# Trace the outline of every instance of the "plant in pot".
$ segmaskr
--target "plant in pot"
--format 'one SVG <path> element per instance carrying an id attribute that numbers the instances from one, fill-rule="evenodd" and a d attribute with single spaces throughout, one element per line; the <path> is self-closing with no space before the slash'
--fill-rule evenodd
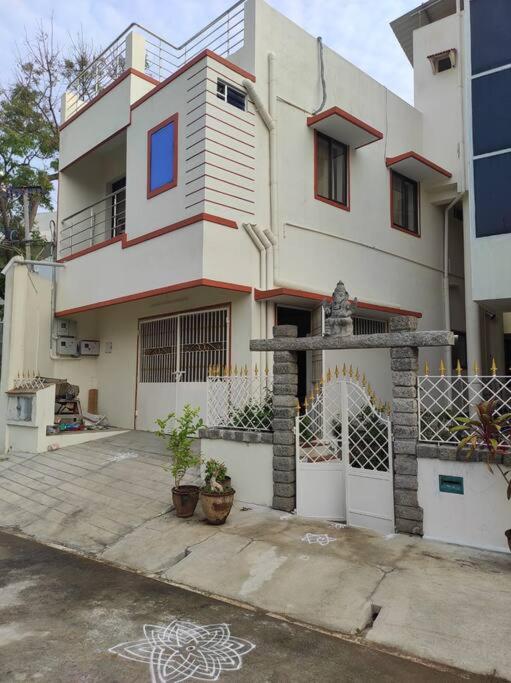
<path id="1" fill-rule="evenodd" d="M 197 432 L 203 425 L 202 419 L 198 417 L 201 408 L 192 408 L 189 404 L 185 404 L 182 414 L 178 417 L 175 413 L 170 413 L 167 417 L 155 420 L 158 427 L 156 434 L 164 440 L 171 455 L 171 463 L 170 470 L 174 479 L 174 486 L 172 490 L 172 497 L 177 517 L 184 518 L 191 517 L 195 510 L 199 497 L 199 486 L 183 485 L 182 481 L 188 469 L 200 464 L 200 454 L 193 452 L 193 441 Z"/>
<path id="2" fill-rule="evenodd" d="M 209 524 L 216 525 L 224 524 L 231 510 L 233 504 L 235 491 L 232 488 L 225 464 L 210 458 L 205 464 L 205 484 L 200 491 L 200 498 L 202 507 L 206 520 Z"/>
<path id="3" fill-rule="evenodd" d="M 484 448 L 488 451 L 487 465 L 491 473 L 496 468 L 503 478 L 506 486 L 507 499 L 511 500 L 511 470 L 504 465 L 504 456 L 511 456 L 511 413 L 498 414 L 496 399 L 482 402 L 476 406 L 477 414 L 474 418 L 460 417 L 454 417 L 457 425 L 451 428 L 450 432 L 460 432 L 462 437 L 458 444 L 458 450 L 468 447 L 470 456 L 478 446 Z M 511 551 L 511 528 L 504 531 Z"/>

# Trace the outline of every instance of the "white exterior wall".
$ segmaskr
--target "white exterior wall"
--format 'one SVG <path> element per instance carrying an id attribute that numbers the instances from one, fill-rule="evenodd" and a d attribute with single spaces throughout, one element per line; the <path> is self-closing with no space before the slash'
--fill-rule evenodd
<path id="1" fill-rule="evenodd" d="M 467 463 L 418 458 L 418 494 L 419 504 L 424 510 L 424 536 L 427 538 L 492 550 L 509 551 L 504 532 L 510 527 L 509 502 L 506 497 L 506 486 L 502 477 L 496 470 L 492 474 L 484 463 Z M 439 492 L 439 478 L 440 474 L 463 477 L 464 485 L 464 495 Z"/>

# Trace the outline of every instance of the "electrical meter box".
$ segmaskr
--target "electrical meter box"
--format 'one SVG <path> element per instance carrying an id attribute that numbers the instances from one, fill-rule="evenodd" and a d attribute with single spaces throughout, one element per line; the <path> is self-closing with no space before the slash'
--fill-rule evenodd
<path id="1" fill-rule="evenodd" d="M 69 337 L 76 338 L 77 334 L 77 325 L 76 321 L 71 320 L 62 318 L 55 318 L 54 321 L 54 333 L 56 337 Z"/>
<path id="2" fill-rule="evenodd" d="M 79 356 L 78 343 L 75 338 L 67 337 L 58 337 L 56 343 L 56 351 L 58 355 L 65 356 Z"/>
<path id="3" fill-rule="evenodd" d="M 85 356 L 98 356 L 100 352 L 100 342 L 97 340 L 81 340 L 79 343 L 79 347 L 80 355 Z"/>

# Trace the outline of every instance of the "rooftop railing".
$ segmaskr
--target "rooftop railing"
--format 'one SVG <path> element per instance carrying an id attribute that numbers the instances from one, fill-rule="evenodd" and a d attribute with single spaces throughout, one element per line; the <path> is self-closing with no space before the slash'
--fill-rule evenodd
<path id="1" fill-rule="evenodd" d="M 245 0 L 239 0 L 236 3 L 181 45 L 174 45 L 137 23 L 132 23 L 82 72 L 68 85 L 66 95 L 67 99 L 63 118 L 69 118 L 100 93 L 128 68 L 133 67 L 158 81 L 162 81 L 187 63 L 203 50 L 208 49 L 226 58 L 244 45 Z"/>

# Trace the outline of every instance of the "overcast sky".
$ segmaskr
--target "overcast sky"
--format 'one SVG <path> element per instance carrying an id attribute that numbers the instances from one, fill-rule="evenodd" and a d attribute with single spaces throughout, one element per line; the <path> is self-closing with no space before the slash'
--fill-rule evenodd
<path id="1" fill-rule="evenodd" d="M 95 44 L 105 46 L 130 23 L 135 20 L 173 43 L 181 43 L 233 3 L 229 0 L 143 0 L 0 0 L 0 81 L 5 84 L 10 78 L 16 46 L 25 33 L 31 34 L 40 19 L 47 20 L 53 15 L 57 38 L 62 43 L 69 42 L 69 36 L 82 31 L 85 36 L 92 36 Z M 270 0 L 270 4 L 314 35 L 321 35 L 326 44 L 408 101 L 412 102 L 412 73 L 411 68 L 389 26 L 389 22 L 419 4 L 419 0 Z"/>

